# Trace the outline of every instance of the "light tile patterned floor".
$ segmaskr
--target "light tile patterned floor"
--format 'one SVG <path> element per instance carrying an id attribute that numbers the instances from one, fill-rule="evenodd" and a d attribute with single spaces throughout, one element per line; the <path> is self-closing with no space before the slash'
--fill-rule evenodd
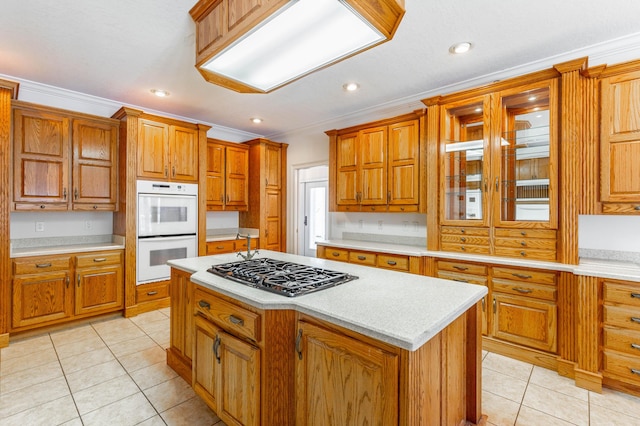
<path id="1" fill-rule="evenodd" d="M 9 347 L 0 350 L 0 425 L 108 425 L 115 426 L 138 425 L 153 426 L 157 425 L 224 426 L 223 422 L 196 396 L 190 386 L 166 366 L 165 349 L 169 343 L 169 308 L 143 314 L 129 319 L 117 316 L 53 332 L 13 340 Z M 558 376 L 555 372 L 493 353 L 483 353 L 483 410 L 492 425 L 640 425 L 640 398 L 605 389 L 601 395 L 575 387 L 572 380 Z"/>

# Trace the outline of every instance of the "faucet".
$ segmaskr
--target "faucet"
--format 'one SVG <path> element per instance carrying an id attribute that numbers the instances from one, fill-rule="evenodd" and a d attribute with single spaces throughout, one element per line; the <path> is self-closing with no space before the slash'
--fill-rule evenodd
<path id="1" fill-rule="evenodd" d="M 245 235 L 241 235 L 237 233 L 236 239 L 245 238 L 246 238 L 247 242 L 247 253 L 245 254 L 241 253 L 243 252 L 238 252 L 237 255 L 241 257 L 245 260 L 251 260 L 255 255 L 259 253 L 258 249 L 255 249 L 252 253 L 251 248 L 251 237 L 249 234 Z"/>

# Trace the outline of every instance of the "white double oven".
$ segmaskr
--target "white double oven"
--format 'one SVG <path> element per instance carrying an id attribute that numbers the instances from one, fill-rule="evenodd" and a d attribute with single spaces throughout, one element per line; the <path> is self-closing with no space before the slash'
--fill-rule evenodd
<path id="1" fill-rule="evenodd" d="M 169 260 L 197 256 L 198 203 L 197 198 L 198 184 L 189 184 L 138 180 L 137 188 L 137 284 L 168 280 L 170 276 L 170 267 L 165 263 Z"/>

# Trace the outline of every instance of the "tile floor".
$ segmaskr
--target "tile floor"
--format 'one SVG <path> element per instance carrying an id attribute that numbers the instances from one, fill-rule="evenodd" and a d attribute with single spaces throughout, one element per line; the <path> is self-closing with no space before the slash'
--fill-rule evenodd
<path id="1" fill-rule="evenodd" d="M 153 426 L 157 425 L 224 426 L 223 422 L 195 395 L 191 388 L 166 365 L 165 349 L 169 344 L 169 308 L 126 319 L 118 316 L 101 319 L 87 324 L 13 340 L 9 347 L 0 350 L 0 426 L 19 425 L 109 425 L 114 426 L 137 425 Z M 606 389 L 601 395 L 575 387 L 572 380 L 558 376 L 555 372 L 493 353 L 483 353 L 483 412 L 488 415 L 490 425 L 640 425 L 640 399 Z"/>

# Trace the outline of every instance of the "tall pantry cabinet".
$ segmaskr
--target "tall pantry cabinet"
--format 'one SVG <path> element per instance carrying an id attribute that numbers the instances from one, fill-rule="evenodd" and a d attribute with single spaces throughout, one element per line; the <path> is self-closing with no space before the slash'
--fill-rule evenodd
<path id="1" fill-rule="evenodd" d="M 256 139 L 243 143 L 249 146 L 249 211 L 239 213 L 239 227 L 259 229 L 259 248 L 286 252 L 286 169 L 287 165 L 286 156 L 288 144 L 269 141 L 265 139 Z"/>

